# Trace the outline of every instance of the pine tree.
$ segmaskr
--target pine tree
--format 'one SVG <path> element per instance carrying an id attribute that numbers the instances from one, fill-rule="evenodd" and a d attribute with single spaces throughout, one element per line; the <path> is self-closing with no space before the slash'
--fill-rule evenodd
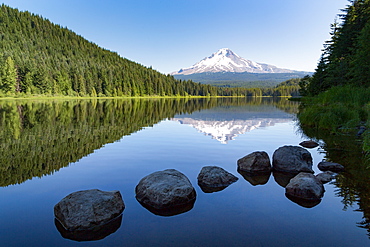
<path id="1" fill-rule="evenodd" d="M 351 73 L 352 77 L 351 82 L 356 85 L 363 86 L 370 86 L 370 47 L 369 43 L 370 37 L 370 21 L 364 28 L 361 32 L 360 37 L 359 35 L 357 46 L 356 53 L 353 60 L 351 64 Z"/>
<path id="2" fill-rule="evenodd" d="M 17 83 L 17 71 L 15 67 L 14 62 L 10 56 L 8 56 L 3 66 L 2 67 L 1 73 L 0 88 L 4 93 L 13 92 L 15 92 L 15 88 Z"/>

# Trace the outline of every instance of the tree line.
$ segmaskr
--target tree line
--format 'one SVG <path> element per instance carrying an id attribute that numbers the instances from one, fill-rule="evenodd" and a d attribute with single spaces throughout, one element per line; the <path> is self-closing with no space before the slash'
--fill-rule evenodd
<path id="1" fill-rule="evenodd" d="M 308 80 L 301 81 L 301 94 L 306 95 L 316 95 L 329 89 L 335 86 L 352 85 L 362 87 L 369 87 L 370 85 L 370 20 L 370 0 L 349 0 L 350 4 L 341 11 L 344 13 L 339 15 L 339 21 L 336 20 L 331 26 L 331 37 L 329 41 L 325 42 L 323 52 L 321 56 L 316 70 L 312 77 Z"/>

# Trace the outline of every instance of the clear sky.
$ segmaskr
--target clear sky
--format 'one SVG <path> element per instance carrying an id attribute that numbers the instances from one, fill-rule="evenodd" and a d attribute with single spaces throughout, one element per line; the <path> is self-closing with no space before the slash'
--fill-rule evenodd
<path id="1" fill-rule="evenodd" d="M 26 10 L 44 17 L 55 23 L 68 28 L 80 35 L 104 48 L 117 52 L 122 56 L 146 66 L 150 66 L 163 73 L 169 73 L 192 65 L 222 48 L 229 48 L 242 57 L 256 62 L 269 64 L 284 68 L 308 71 L 313 71 L 316 67 L 324 41 L 329 39 L 330 25 L 335 19 L 340 10 L 348 4 L 348 0 L 5 0 L 3 3 L 19 10 Z"/>

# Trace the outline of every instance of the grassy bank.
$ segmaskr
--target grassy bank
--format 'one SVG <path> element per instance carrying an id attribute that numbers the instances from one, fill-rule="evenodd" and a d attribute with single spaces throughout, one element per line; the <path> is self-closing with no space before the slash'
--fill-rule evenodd
<path id="1" fill-rule="evenodd" d="M 327 91 L 320 94 L 314 97 L 306 97 L 302 99 L 302 105 L 298 117 L 303 128 L 313 128 L 317 130 L 324 130 L 334 134 L 339 134 L 343 133 L 354 134 L 358 132 L 360 126 L 365 126 L 368 128 L 370 125 L 370 88 L 356 87 L 349 85 L 345 86 L 341 86 L 333 87 Z M 364 150 L 370 153 L 370 135 L 368 129 L 362 136 L 364 139 Z"/>

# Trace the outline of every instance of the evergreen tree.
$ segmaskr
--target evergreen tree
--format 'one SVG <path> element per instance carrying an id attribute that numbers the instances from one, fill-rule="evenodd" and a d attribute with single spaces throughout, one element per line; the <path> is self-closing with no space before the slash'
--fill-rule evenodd
<path id="1" fill-rule="evenodd" d="M 351 73 L 352 77 L 351 82 L 357 85 L 370 87 L 370 47 L 369 43 L 370 39 L 370 22 L 365 26 L 362 30 L 358 39 L 358 44 L 354 58 L 351 64 Z"/>
<path id="2" fill-rule="evenodd" d="M 2 67 L 1 72 L 0 89 L 5 93 L 11 92 L 15 92 L 15 90 L 17 82 L 17 71 L 15 67 L 14 62 L 10 56 L 8 56 L 3 66 Z"/>
<path id="3" fill-rule="evenodd" d="M 328 89 L 333 86 L 351 84 L 368 86 L 370 66 L 369 60 L 370 56 L 369 30 L 370 14 L 370 0 L 351 0 L 349 5 L 343 10 L 344 14 L 340 15 L 342 23 L 335 22 L 332 26 L 331 39 L 325 44 L 325 48 L 315 73 L 306 88 L 308 94 L 315 95 Z"/>

